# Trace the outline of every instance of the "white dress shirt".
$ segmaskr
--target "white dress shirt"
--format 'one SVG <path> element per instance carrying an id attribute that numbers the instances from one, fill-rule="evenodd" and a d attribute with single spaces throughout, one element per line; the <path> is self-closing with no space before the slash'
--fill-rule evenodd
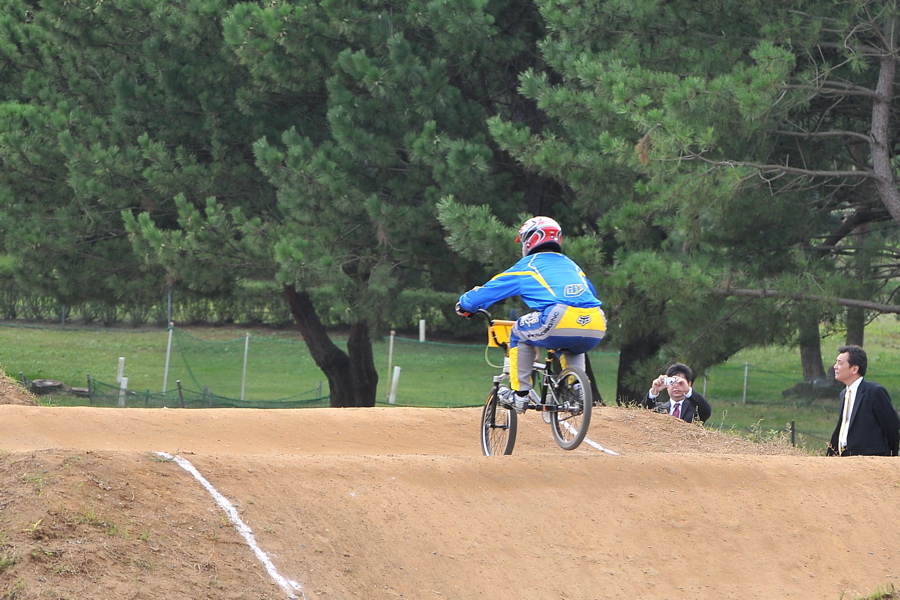
<path id="1" fill-rule="evenodd" d="M 844 401 L 842 415 L 841 425 L 839 433 L 839 448 L 842 452 L 847 445 L 847 436 L 851 417 L 859 385 L 862 380 L 861 376 L 849 386 L 847 387 L 846 392 L 847 396 Z"/>

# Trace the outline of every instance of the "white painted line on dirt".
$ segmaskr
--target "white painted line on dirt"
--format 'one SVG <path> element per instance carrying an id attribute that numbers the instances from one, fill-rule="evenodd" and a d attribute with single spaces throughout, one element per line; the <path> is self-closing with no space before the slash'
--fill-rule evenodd
<path id="1" fill-rule="evenodd" d="M 603 446 L 585 437 L 582 443 L 585 443 L 601 451 L 614 455 L 618 456 L 619 454 L 612 450 L 604 448 Z M 576 433 L 574 428 L 567 422 L 563 422 L 563 424 L 572 434 Z"/>
<path id="2" fill-rule="evenodd" d="M 586 437 L 583 442 L 601 451 L 614 455 L 618 456 L 620 454 L 612 450 L 608 449 L 597 443 L 593 441 Z"/>
<path id="3" fill-rule="evenodd" d="M 234 506 L 208 482 L 190 462 L 178 456 L 173 456 L 163 452 L 156 452 L 156 454 L 168 460 L 172 460 L 188 472 L 203 485 L 225 512 L 238 531 L 242 535 L 257 557 L 263 564 L 269 574 L 276 583 L 284 589 L 290 599 L 298 599 L 294 592 L 298 592 L 303 600 L 307 600 L 300 584 L 289 580 L 280 575 L 267 555 L 260 549 L 250 528 L 243 522 Z"/>
<path id="4" fill-rule="evenodd" d="M 585 437 L 582 443 L 588 444 L 598 450 L 617 456 L 619 456 L 619 453 L 612 450 L 608 449 L 586 437 Z M 576 433 L 574 428 L 567 422 L 564 421 L 562 424 L 574 435 Z"/>

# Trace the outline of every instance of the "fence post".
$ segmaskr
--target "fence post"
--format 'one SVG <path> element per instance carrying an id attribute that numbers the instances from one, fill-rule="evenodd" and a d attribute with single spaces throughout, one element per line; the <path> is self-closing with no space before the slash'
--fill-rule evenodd
<path id="1" fill-rule="evenodd" d="M 745 362 L 744 376 L 743 389 L 743 396 L 742 403 L 746 405 L 748 386 L 749 370 L 750 364 Z"/>
<path id="2" fill-rule="evenodd" d="M 390 404 L 394 404 L 396 401 L 396 394 L 401 370 L 401 366 L 394 367 L 393 377 L 390 390 L 391 389 L 388 401 Z"/>
<path id="3" fill-rule="evenodd" d="M 795 420 L 791 420 L 790 424 L 791 442 L 792 447 L 796 446 L 796 433 Z"/>
<path id="4" fill-rule="evenodd" d="M 388 377 L 392 376 L 391 375 L 392 369 L 392 360 L 394 343 L 395 335 L 395 330 L 391 330 L 390 333 L 389 345 L 388 358 Z M 388 386 L 387 398 L 390 399 L 390 386 Z M 320 395 L 321 398 L 321 392 Z"/>
<path id="5" fill-rule="evenodd" d="M 423 318 L 419 322 L 419 341 L 424 343 L 425 339 L 425 326 L 426 322 Z"/>
<path id="6" fill-rule="evenodd" d="M 119 400 L 118 404 L 120 408 L 125 406 L 125 397 L 127 388 L 128 378 L 123 376 L 120 380 Z"/>
<path id="7" fill-rule="evenodd" d="M 185 408 L 183 393 L 181 382 L 181 380 L 177 380 L 176 384 L 181 405 L 181 408 Z"/>
<path id="8" fill-rule="evenodd" d="M 242 380 L 241 389 L 241 401 L 245 401 L 245 394 L 247 371 L 247 367 L 249 347 L 250 335 L 248 331 L 245 335 L 245 342 L 243 364 Z"/>
<path id="9" fill-rule="evenodd" d="M 118 365 L 116 381 L 119 383 L 122 381 L 124 375 L 125 357 L 119 357 L 118 361 Z"/>
<path id="10" fill-rule="evenodd" d="M 170 321 L 168 329 L 168 337 L 164 370 L 163 391 L 164 398 L 167 390 L 167 382 L 168 378 L 170 361 L 172 344 L 174 327 L 174 323 Z"/>
<path id="11" fill-rule="evenodd" d="M 87 375 L 87 382 L 89 402 L 90 405 L 93 405 L 93 395 L 94 395 L 92 378 L 89 372 Z"/>

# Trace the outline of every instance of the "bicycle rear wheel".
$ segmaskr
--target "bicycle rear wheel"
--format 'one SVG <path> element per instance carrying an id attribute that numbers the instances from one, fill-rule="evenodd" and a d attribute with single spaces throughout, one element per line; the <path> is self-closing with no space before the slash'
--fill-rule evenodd
<path id="1" fill-rule="evenodd" d="M 512 453 L 515 444 L 517 432 L 517 415 L 514 409 L 505 406 L 498 402 L 497 389 L 496 387 L 491 390 L 486 400 L 483 411 L 481 423 L 481 441 L 482 451 L 485 456 L 508 455 Z"/>
<path id="2" fill-rule="evenodd" d="M 574 367 L 568 367 L 556 377 L 556 393 L 559 406 L 557 411 L 551 413 L 551 429 L 558 445 L 565 450 L 572 450 L 578 447 L 584 439 L 589 428 L 593 403 L 589 379 L 582 369 Z"/>

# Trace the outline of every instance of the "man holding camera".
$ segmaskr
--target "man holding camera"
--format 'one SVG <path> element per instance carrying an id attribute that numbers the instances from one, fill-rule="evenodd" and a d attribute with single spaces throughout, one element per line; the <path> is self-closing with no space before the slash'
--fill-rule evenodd
<path id="1" fill-rule="evenodd" d="M 712 412 L 710 403 L 692 388 L 694 379 L 692 370 L 686 365 L 679 363 L 675 363 L 668 368 L 665 374 L 658 377 L 652 382 L 650 390 L 642 405 L 657 412 L 665 413 L 690 423 L 696 420 L 706 422 L 710 417 Z M 664 388 L 668 394 L 668 400 L 658 401 L 658 397 Z"/>

